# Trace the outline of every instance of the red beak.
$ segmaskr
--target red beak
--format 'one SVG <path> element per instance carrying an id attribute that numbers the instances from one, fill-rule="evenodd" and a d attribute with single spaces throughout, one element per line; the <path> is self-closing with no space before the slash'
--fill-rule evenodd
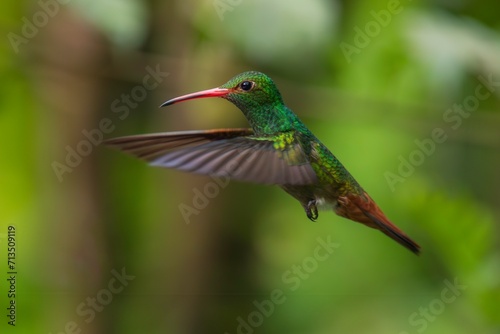
<path id="1" fill-rule="evenodd" d="M 211 89 L 197 92 L 189 94 L 174 98 L 163 103 L 163 104 L 159 106 L 162 107 L 174 104 L 178 102 L 180 102 L 199 98 L 216 97 L 221 97 L 227 95 L 232 90 L 225 88 L 213 88 L 215 89 Z"/>

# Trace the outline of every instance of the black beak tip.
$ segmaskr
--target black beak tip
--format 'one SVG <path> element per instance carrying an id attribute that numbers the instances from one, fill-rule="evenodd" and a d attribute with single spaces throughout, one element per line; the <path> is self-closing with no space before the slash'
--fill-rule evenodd
<path id="1" fill-rule="evenodd" d="M 173 104 L 169 101 L 171 100 L 167 101 L 163 103 L 158 107 L 160 108 L 165 107 L 171 104 Z"/>

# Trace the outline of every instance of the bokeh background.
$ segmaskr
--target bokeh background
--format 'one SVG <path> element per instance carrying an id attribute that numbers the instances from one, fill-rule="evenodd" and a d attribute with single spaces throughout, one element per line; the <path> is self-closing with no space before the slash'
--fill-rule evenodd
<path id="1" fill-rule="evenodd" d="M 225 0 L 151 1 L 131 0 L 7 1 L 0 3 L 1 41 L 0 146 L 0 310 L 7 308 L 7 226 L 16 226 L 17 254 L 17 323 L 14 329 L 2 314 L 1 332 L 36 333 L 425 333 L 500 333 L 500 248 L 499 244 L 500 192 L 500 41 L 499 2 L 482 0 L 442 1 Z M 298 203 L 278 188 L 232 182 L 213 188 L 214 179 L 154 168 L 100 144 L 101 138 L 153 132 L 247 126 L 238 109 L 220 98 L 193 101 L 160 110 L 157 105 L 174 96 L 220 85 L 232 76 L 247 69 L 268 73 L 277 83 L 286 102 L 345 165 L 395 223 L 423 246 L 419 258 L 378 232 L 323 211 L 315 224 L 309 221 Z M 338 246 L 323 262 L 314 258 L 319 238 L 333 242 Z M 132 277 L 119 292 L 109 293 L 114 274 L 124 271 Z M 279 304 L 268 305 L 274 291 L 283 292 Z M 430 139 L 435 131 L 441 132 L 439 142 Z M 200 198 L 209 187 L 210 197 Z"/>

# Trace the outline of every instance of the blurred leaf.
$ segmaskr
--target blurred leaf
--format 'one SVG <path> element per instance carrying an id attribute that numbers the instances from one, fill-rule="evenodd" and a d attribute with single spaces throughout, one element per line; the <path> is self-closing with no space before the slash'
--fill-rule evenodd
<path id="1" fill-rule="evenodd" d="M 70 3 L 76 10 L 106 34 L 112 43 L 119 47 L 126 49 L 133 49 L 138 47 L 145 41 L 147 30 L 148 14 L 146 5 L 143 1 L 137 0 L 108 0 L 104 1 L 94 0 L 75 0 Z"/>
<path id="2" fill-rule="evenodd" d="M 269 2 L 264 0 L 252 1 L 231 1 L 218 0 L 207 2 L 204 8 L 200 10 L 196 22 L 201 30 L 209 33 L 213 40 L 226 39 L 251 61 L 267 66 L 272 66 L 284 69 L 298 65 L 297 72 L 311 67 L 321 59 L 317 57 L 332 38 L 335 38 L 339 16 L 339 5 L 337 1 L 314 0 L 306 2 L 281 0 Z M 219 1 L 223 9 L 216 9 Z"/>

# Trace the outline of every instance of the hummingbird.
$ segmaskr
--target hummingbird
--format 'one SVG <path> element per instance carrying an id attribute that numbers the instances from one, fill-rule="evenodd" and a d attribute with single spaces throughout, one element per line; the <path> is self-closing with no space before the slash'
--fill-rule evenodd
<path id="1" fill-rule="evenodd" d="M 311 132 L 292 110 L 286 106 L 276 85 L 270 77 L 260 72 L 248 71 L 237 75 L 219 87 L 177 97 L 164 102 L 160 107 L 168 106 L 180 102 L 200 98 L 219 97 L 231 102 L 241 110 L 249 123 L 250 128 L 216 129 L 196 131 L 184 131 L 128 136 L 110 139 L 105 142 L 109 145 L 146 161 L 151 165 L 218 177 L 228 177 L 236 180 L 268 185 L 277 185 L 300 202 L 308 218 L 314 222 L 318 217 L 318 207 L 331 209 L 338 215 L 380 231 L 416 254 L 420 253 L 420 246 L 390 221 L 375 202 L 324 144 Z"/>

